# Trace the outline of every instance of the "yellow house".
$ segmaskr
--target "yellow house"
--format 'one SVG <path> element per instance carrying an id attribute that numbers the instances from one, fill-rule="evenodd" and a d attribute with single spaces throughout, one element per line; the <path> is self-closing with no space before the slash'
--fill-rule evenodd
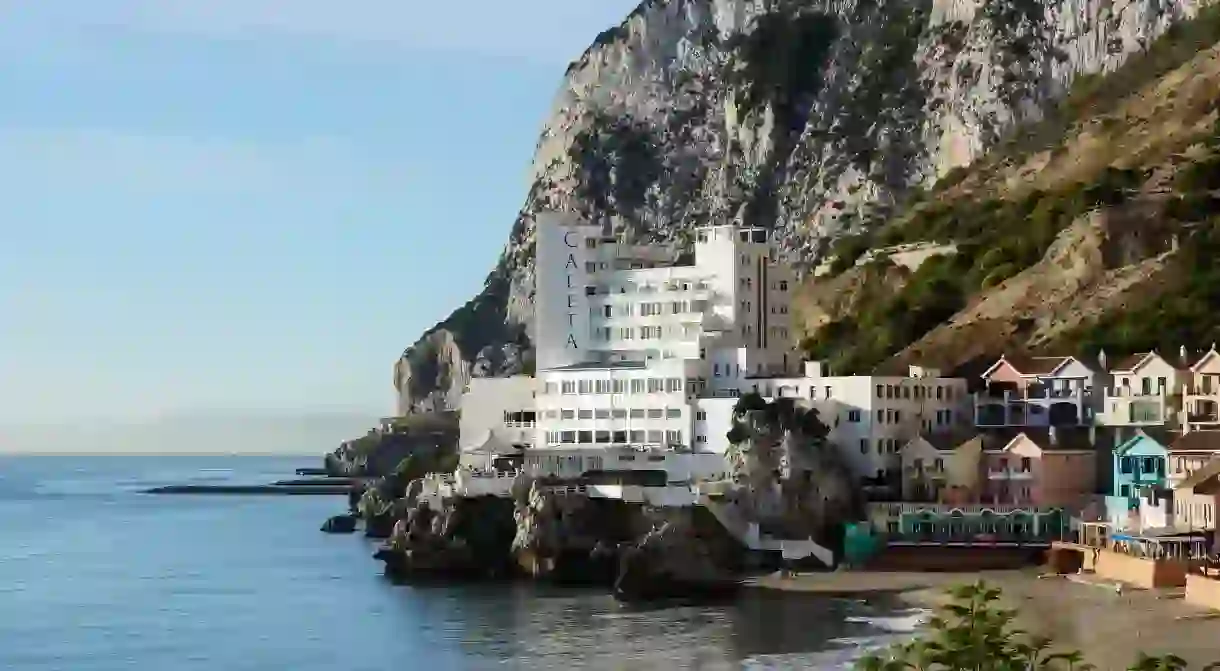
<path id="1" fill-rule="evenodd" d="M 965 503 L 976 501 L 979 490 L 981 460 L 983 449 L 983 436 L 976 434 L 922 434 L 907 442 L 900 451 L 902 474 L 902 501 L 949 503 Z"/>

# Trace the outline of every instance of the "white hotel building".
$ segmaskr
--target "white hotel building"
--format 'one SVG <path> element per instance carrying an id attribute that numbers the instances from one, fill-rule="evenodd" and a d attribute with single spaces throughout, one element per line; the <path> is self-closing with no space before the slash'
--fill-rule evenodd
<path id="1" fill-rule="evenodd" d="M 861 477 L 872 477 L 898 465 L 898 449 L 917 433 L 946 431 L 970 425 L 972 406 L 963 381 L 913 369 L 908 377 L 830 376 L 818 362 L 803 363 L 795 345 L 789 310 L 795 285 L 791 270 L 779 262 L 767 230 L 719 226 L 697 229 L 693 263 L 679 264 L 674 248 L 625 246 L 606 236 L 600 227 L 584 225 L 564 215 L 553 214 L 537 219 L 536 312 L 533 336 L 537 359 L 537 380 L 509 383 L 475 380 L 463 402 L 462 448 L 472 454 L 509 441 L 504 436 L 520 430 L 522 417 L 533 422 L 535 433 L 524 454 L 524 465 L 538 472 L 574 477 L 591 471 L 665 471 L 669 482 L 719 478 L 727 469 L 723 457 L 737 396 L 753 390 L 769 398 L 789 396 L 818 411 L 831 430 L 830 437 Z"/>

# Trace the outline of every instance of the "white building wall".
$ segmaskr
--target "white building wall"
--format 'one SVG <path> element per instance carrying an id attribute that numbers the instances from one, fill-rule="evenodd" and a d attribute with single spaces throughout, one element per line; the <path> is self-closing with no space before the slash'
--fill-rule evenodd
<path id="1" fill-rule="evenodd" d="M 535 413 L 536 404 L 535 393 L 537 380 L 530 376 L 516 376 L 507 378 L 472 378 L 462 398 L 459 426 L 460 434 L 459 444 L 461 449 L 477 447 L 490 435 L 507 444 L 519 444 L 532 445 L 535 437 L 536 423 L 508 419 L 505 414 L 516 413 Z"/>
<path id="2" fill-rule="evenodd" d="M 555 213 L 540 213 L 536 220 L 536 271 L 535 323 L 533 333 L 538 369 L 569 365 L 589 360 L 589 309 L 590 263 L 596 264 L 596 242 L 601 238 L 601 228 L 581 224 L 572 217 Z"/>

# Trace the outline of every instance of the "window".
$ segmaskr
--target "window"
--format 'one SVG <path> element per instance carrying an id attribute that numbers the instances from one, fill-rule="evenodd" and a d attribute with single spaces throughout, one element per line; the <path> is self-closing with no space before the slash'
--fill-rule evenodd
<path id="1" fill-rule="evenodd" d="M 597 269 L 597 263 L 590 261 L 585 263 L 586 273 L 595 273 Z"/>
<path id="2" fill-rule="evenodd" d="M 707 415 L 706 411 L 696 411 L 696 420 L 700 421 L 704 421 L 707 419 Z"/>
<path id="3" fill-rule="evenodd" d="M 594 380 L 594 387 L 595 393 L 600 394 L 605 394 L 609 393 L 610 387 L 610 380 Z"/>
<path id="4" fill-rule="evenodd" d="M 668 408 L 666 411 L 666 419 L 681 419 L 681 409 L 677 408 Z"/>
<path id="5" fill-rule="evenodd" d="M 641 419 L 645 418 L 646 413 L 644 409 L 640 408 L 634 408 L 630 410 L 630 417 L 633 419 Z"/>
<path id="6" fill-rule="evenodd" d="M 781 280 L 779 283 L 779 287 L 780 291 L 787 291 L 788 289 L 788 282 L 785 280 Z"/>
<path id="7" fill-rule="evenodd" d="M 937 386 L 936 389 L 935 396 L 937 400 L 943 400 L 943 394 L 944 390 L 942 386 Z"/>
<path id="8" fill-rule="evenodd" d="M 647 410 L 647 415 L 648 419 L 659 419 L 663 418 L 663 410 L 656 408 L 651 408 Z"/>
<path id="9" fill-rule="evenodd" d="M 613 316 L 613 309 L 611 305 L 603 306 L 603 316 L 608 318 Z"/>
<path id="10" fill-rule="evenodd" d="M 1124 456 L 1120 461 L 1120 468 L 1121 472 L 1125 474 L 1129 474 L 1133 472 L 1133 467 L 1132 458 Z"/>
<path id="11" fill-rule="evenodd" d="M 595 432 L 595 442 L 601 444 L 606 444 L 610 442 L 611 436 L 610 432 L 606 430 L 599 430 Z"/>
<path id="12" fill-rule="evenodd" d="M 645 389 L 645 380 L 641 379 L 632 379 L 630 382 L 630 389 L 632 394 L 639 394 L 644 393 Z"/>
<path id="13" fill-rule="evenodd" d="M 562 419 L 569 420 L 575 419 L 575 409 L 562 409 L 561 412 Z"/>
<path id="14" fill-rule="evenodd" d="M 580 380 L 578 384 L 580 394 L 591 394 L 593 387 L 591 380 Z"/>
<path id="15" fill-rule="evenodd" d="M 923 468 L 923 458 L 917 458 L 913 460 L 913 465 L 916 470 L 920 472 Z"/>
<path id="16" fill-rule="evenodd" d="M 560 431 L 560 442 L 567 444 L 572 444 L 576 442 L 576 431 Z"/>
<path id="17" fill-rule="evenodd" d="M 942 458 L 936 458 L 934 463 L 934 467 L 935 471 L 940 472 L 944 471 L 944 462 Z"/>
<path id="18" fill-rule="evenodd" d="M 1141 470 L 1141 474 L 1154 474 L 1156 471 L 1155 459 L 1151 457 L 1145 457 L 1142 459 Z"/>
<path id="19" fill-rule="evenodd" d="M 681 432 L 674 430 L 666 431 L 665 438 L 666 444 L 672 445 L 676 445 L 681 443 Z"/>
<path id="20" fill-rule="evenodd" d="M 670 393 L 678 393 L 683 391 L 683 380 L 680 378 L 666 378 L 666 390 Z"/>
<path id="21" fill-rule="evenodd" d="M 556 395 L 558 392 L 558 387 L 556 383 L 552 382 L 545 383 L 545 388 L 544 395 Z"/>
<path id="22" fill-rule="evenodd" d="M 634 430 L 629 432 L 630 434 L 630 441 L 637 444 L 645 442 L 645 432 L 641 430 Z"/>
<path id="23" fill-rule="evenodd" d="M 1120 488 L 1120 496 L 1125 497 L 1130 497 L 1130 493 L 1131 489 L 1129 484 L 1123 484 Z"/>
<path id="24" fill-rule="evenodd" d="M 704 435 L 697 435 L 694 441 L 698 444 L 704 444 L 708 441 L 706 441 L 706 436 Z"/>
<path id="25" fill-rule="evenodd" d="M 593 444 L 593 432 L 587 430 L 577 431 L 578 437 L 577 442 L 581 444 Z"/>
<path id="26" fill-rule="evenodd" d="M 623 394 L 625 390 L 626 382 L 620 379 L 615 379 L 617 380 L 612 380 L 611 389 L 612 394 Z"/>
<path id="27" fill-rule="evenodd" d="M 555 409 L 546 410 L 544 414 L 547 419 L 555 419 L 558 417 L 558 413 Z"/>
<path id="28" fill-rule="evenodd" d="M 861 421 L 861 410 L 849 410 L 847 414 L 848 416 L 848 422 L 857 423 Z"/>
<path id="29" fill-rule="evenodd" d="M 620 408 L 616 408 L 611 410 L 612 418 L 617 419 L 625 419 L 627 416 L 627 410 Z"/>
<path id="30" fill-rule="evenodd" d="M 596 409 L 594 412 L 595 419 L 610 419 L 610 413 L 609 409 Z"/>
<path id="31" fill-rule="evenodd" d="M 1021 472 L 1030 472 L 1031 468 L 1031 459 L 1028 457 L 1021 457 L 1021 466 L 1020 468 Z"/>
<path id="32" fill-rule="evenodd" d="M 860 439 L 860 450 L 861 454 L 868 454 L 869 448 L 869 443 L 868 439 Z"/>
<path id="33" fill-rule="evenodd" d="M 647 432 L 648 439 L 648 443 L 653 444 L 660 444 L 663 439 L 663 432 L 659 430 L 651 430 Z"/>
<path id="34" fill-rule="evenodd" d="M 597 246 L 597 238 L 585 238 L 585 245 L 587 249 L 595 249 Z"/>
<path id="35" fill-rule="evenodd" d="M 576 394 L 576 385 L 575 381 L 562 381 L 562 394 Z"/>
<path id="36" fill-rule="evenodd" d="M 585 420 L 592 419 L 592 410 L 588 409 L 582 409 L 578 411 L 578 419 Z"/>

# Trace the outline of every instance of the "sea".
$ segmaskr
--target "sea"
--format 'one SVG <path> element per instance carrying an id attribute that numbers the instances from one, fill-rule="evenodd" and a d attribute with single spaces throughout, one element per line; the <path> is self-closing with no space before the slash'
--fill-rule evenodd
<path id="1" fill-rule="evenodd" d="M 310 496 L 150 495 L 140 491 L 156 486 L 187 483 L 259 484 L 291 476 L 296 467 L 318 465 L 318 459 L 278 457 L 0 456 L 0 670 L 13 671 L 455 671 L 493 669 L 699 669 L 846 669 L 865 652 L 907 638 L 926 614 L 891 603 L 748 590 L 733 603 L 718 605 L 623 606 L 603 591 L 530 585 L 404 586 L 389 583 L 371 556 L 376 544 L 360 535 L 338 536 L 320 533 L 320 523 L 346 506 L 344 497 Z"/>

